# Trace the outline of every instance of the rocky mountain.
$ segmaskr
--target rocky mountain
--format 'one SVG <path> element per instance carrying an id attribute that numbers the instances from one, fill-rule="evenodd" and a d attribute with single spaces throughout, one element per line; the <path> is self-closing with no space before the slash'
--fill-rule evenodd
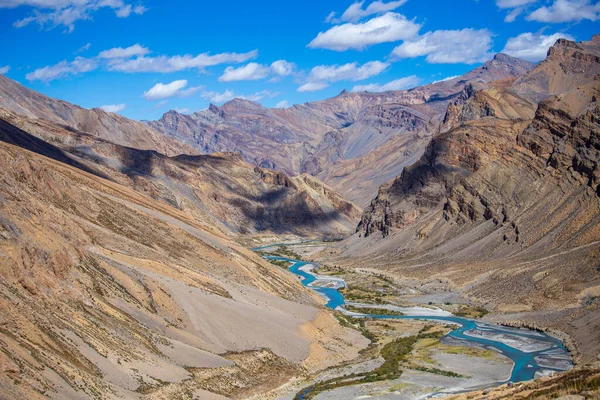
<path id="1" fill-rule="evenodd" d="M 502 54 L 466 75 L 409 90 L 380 93 L 343 93 L 331 99 L 278 110 L 240 99 L 189 116 L 169 111 L 160 121 L 140 123 L 98 109 L 88 110 L 40 95 L 0 75 L 0 371 L 0 393 L 5 397 L 22 399 L 61 398 L 262 398 L 273 389 L 341 363 L 371 354 L 360 321 L 353 330 L 323 307 L 323 299 L 301 285 L 294 276 L 239 244 L 260 236 L 293 235 L 337 238 L 356 232 L 345 241 L 311 249 L 310 257 L 327 254 L 327 269 L 352 268 L 361 279 L 374 275 L 418 303 L 417 296 L 432 296 L 439 304 L 446 295 L 463 297 L 492 311 L 491 321 L 566 332 L 570 348 L 579 351 L 577 360 L 590 361 L 600 350 L 600 40 L 578 43 L 560 40 L 538 66 Z M 343 195 L 366 207 L 363 213 Z"/>
<path id="2" fill-rule="evenodd" d="M 339 207 L 353 208 L 310 177 L 289 178 L 284 175 L 256 169 L 231 154 L 168 157 L 155 152 L 124 147 L 49 121 L 20 116 L 4 109 L 0 118 L 0 351 L 0 397 L 18 399 L 69 398 L 246 398 L 278 387 L 290 379 L 355 357 L 368 343 L 357 331 L 341 327 L 332 315 L 322 309 L 322 299 L 303 287 L 292 275 L 237 244 L 225 231 L 255 230 L 254 213 L 262 213 L 260 221 L 270 228 L 288 223 L 282 207 L 306 206 L 310 214 L 313 204 L 324 199 Z"/>
<path id="3" fill-rule="evenodd" d="M 61 100 L 53 99 L 31 90 L 0 74 L 0 107 L 26 117 L 41 119 L 82 131 L 117 144 L 147 150 L 154 150 L 167 155 L 190 154 L 198 153 L 194 148 L 166 137 L 160 133 L 139 122 L 131 120 L 114 113 L 110 113 L 98 108 L 86 109 Z"/>
<path id="4" fill-rule="evenodd" d="M 442 277 L 452 287 L 500 314 L 506 314 L 501 319 L 556 328 L 569 333 L 582 348 L 582 357 L 590 359 L 600 352 L 599 320 L 600 268 L 600 35 L 580 44 L 560 39 L 549 51 L 547 59 L 521 78 L 494 82 L 489 88 L 479 91 L 469 87 L 449 105 L 440 133 L 433 137 L 422 157 L 396 178 L 381 187 L 377 196 L 365 210 L 356 235 L 343 245 L 347 256 L 367 257 L 371 262 L 400 276 L 411 276 L 426 280 L 433 277 Z"/>
<path id="5" fill-rule="evenodd" d="M 449 103 L 461 94 L 467 85 L 483 89 L 490 81 L 521 76 L 533 68 L 533 64 L 501 54 L 492 60 L 463 76 L 408 90 L 379 93 L 343 93 L 331 99 L 298 105 L 285 109 L 269 109 L 247 100 L 235 99 L 219 107 L 212 105 L 207 110 L 188 115 L 170 111 L 158 121 L 148 122 L 148 125 L 167 136 L 205 153 L 228 151 L 240 153 L 245 160 L 257 166 L 279 170 L 291 175 L 307 173 L 320 178 L 345 197 L 361 206 L 366 206 L 379 185 L 399 174 L 403 168 L 415 162 L 422 154 L 432 134 L 436 132 Z"/>
<path id="6" fill-rule="evenodd" d="M 217 153 L 209 155 L 183 155 L 168 157 L 152 150 L 143 150 L 122 146 L 73 129 L 67 129 L 52 122 L 28 118 L 0 108 L 0 118 L 23 131 L 55 146 L 64 153 L 61 159 L 131 188 L 189 214 L 206 225 L 228 234 L 293 234 L 305 236 L 342 237 L 351 233 L 360 217 L 360 211 L 316 178 L 306 175 L 289 177 L 282 173 L 251 166 L 235 153 Z M 36 151 L 20 140 L 23 135 L 11 136 L 2 135 L 2 140 Z"/>

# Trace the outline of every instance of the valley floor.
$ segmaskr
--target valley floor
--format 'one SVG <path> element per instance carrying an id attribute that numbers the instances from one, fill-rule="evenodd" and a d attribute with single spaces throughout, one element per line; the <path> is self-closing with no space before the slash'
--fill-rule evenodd
<path id="1" fill-rule="evenodd" d="M 420 399 L 432 396 L 441 397 L 480 390 L 486 393 L 499 386 L 504 387 L 504 393 L 511 388 L 501 384 L 510 380 L 514 364 L 509 358 L 489 348 L 479 347 L 445 335 L 454 328 L 445 323 L 420 320 L 360 320 L 352 317 L 353 313 L 346 310 L 337 316 L 341 322 L 358 330 L 371 340 L 371 345 L 360 353 L 358 358 L 342 366 L 330 368 L 307 379 L 290 383 L 278 392 L 272 394 L 272 398 L 285 399 Z M 444 313 L 491 322 L 503 316 L 489 314 L 484 308 L 474 305 L 458 290 L 449 290 L 449 284 L 442 279 L 424 284 L 418 281 L 397 283 L 395 279 L 379 271 L 366 267 L 348 268 L 335 264 L 336 249 L 332 244 L 315 241 L 295 241 L 287 237 L 289 245 L 260 249 L 263 254 L 276 254 L 285 258 L 319 260 L 318 268 L 301 267 L 302 271 L 309 271 L 315 275 L 331 277 L 348 285 L 340 290 L 346 300 L 346 308 L 361 312 L 357 306 L 383 309 L 386 313 L 413 308 L 430 309 L 433 315 Z M 399 375 L 373 378 L 372 374 L 382 370 L 388 360 L 384 356 L 391 343 L 403 338 L 414 339 L 410 348 L 400 360 L 398 366 Z M 535 341 L 521 340 L 517 344 L 511 335 L 496 334 L 493 339 L 527 352 L 539 350 Z M 558 358 L 547 364 L 548 368 L 570 368 L 570 360 Z M 537 385 L 543 377 L 556 374 L 552 369 L 541 369 L 536 375 Z M 272 259 L 273 263 L 286 270 L 290 264 Z M 328 286 L 317 281 L 308 286 Z M 371 381 L 365 382 L 363 376 L 368 373 Z M 490 333 L 478 331 L 483 337 Z M 515 386 L 521 388 L 524 384 L 520 383 Z"/>

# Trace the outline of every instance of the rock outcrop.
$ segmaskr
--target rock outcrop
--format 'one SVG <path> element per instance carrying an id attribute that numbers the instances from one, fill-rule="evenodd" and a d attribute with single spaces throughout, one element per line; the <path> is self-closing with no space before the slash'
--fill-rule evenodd
<path id="1" fill-rule="evenodd" d="M 394 180 L 381 187 L 378 195 L 366 209 L 358 229 L 367 236 L 378 230 L 387 235 L 391 229 L 403 227 L 406 215 L 427 213 L 449 195 L 452 189 L 475 172 L 502 157 L 516 145 L 526 147 L 537 156 L 544 156 L 549 164 L 553 162 L 550 157 L 560 136 L 567 135 L 583 122 L 575 122 L 579 114 L 585 121 L 593 121 L 594 98 L 600 67 L 593 52 L 600 53 L 600 49 L 595 41 L 579 44 L 560 40 L 549 51 L 549 57 L 531 72 L 518 79 L 505 79 L 494 82 L 490 88 L 477 91 L 471 84 L 449 105 L 441 125 L 440 133 L 433 137 L 421 159 L 407 168 Z M 563 88 L 565 92 L 553 97 L 549 90 L 542 96 L 542 89 L 525 91 L 526 82 L 545 81 L 543 74 L 551 74 L 554 84 L 544 87 Z M 590 150 L 583 151 L 584 146 L 593 146 L 593 132 L 591 142 L 582 142 L 577 145 L 579 150 L 589 156 Z M 562 151 L 572 151 L 563 158 L 573 157 L 578 152 L 561 144 Z M 541 96 L 552 97 L 538 105 L 531 100 Z M 587 122 L 582 130 L 594 130 L 593 122 Z M 595 160 L 589 160 L 584 162 L 589 170 Z M 454 204 L 447 204 L 448 210 L 453 211 Z M 578 155 L 575 162 L 578 166 L 582 161 Z M 585 67 L 580 64 L 585 59 L 589 64 Z M 564 86 L 566 81 L 571 82 L 572 86 Z M 581 54 L 572 54 L 578 48 Z M 555 73 L 560 68 L 562 75 Z"/>

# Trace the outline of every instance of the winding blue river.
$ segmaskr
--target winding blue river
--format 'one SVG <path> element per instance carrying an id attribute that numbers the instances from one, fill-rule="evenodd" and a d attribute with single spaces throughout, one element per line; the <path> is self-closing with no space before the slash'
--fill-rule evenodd
<path id="1" fill-rule="evenodd" d="M 533 379 L 538 372 L 542 373 L 552 371 L 565 371 L 572 367 L 570 355 L 560 340 L 540 332 L 531 330 L 505 327 L 465 318 L 453 316 L 412 315 L 407 316 L 361 314 L 357 316 L 379 319 L 408 319 L 435 320 L 450 323 L 459 327 L 447 334 L 446 339 L 460 344 L 496 350 L 512 360 L 514 365 L 509 381 L 516 382 Z M 335 278 L 319 275 L 318 277 L 302 267 L 314 264 L 283 257 L 266 255 L 265 258 L 290 262 L 289 270 L 301 278 L 302 284 L 321 294 L 327 301 L 326 306 L 341 311 L 346 311 L 343 307 L 345 303 L 344 297 L 336 287 L 320 287 L 312 285 L 318 280 L 325 281 L 329 278 L 333 281 L 341 281 Z M 252 250 L 258 251 L 282 245 L 275 244 L 269 246 L 259 247 Z"/>

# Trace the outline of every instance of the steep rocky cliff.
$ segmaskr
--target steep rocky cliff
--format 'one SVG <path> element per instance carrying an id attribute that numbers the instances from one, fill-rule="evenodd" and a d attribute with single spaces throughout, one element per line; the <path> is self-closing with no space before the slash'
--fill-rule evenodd
<path id="1" fill-rule="evenodd" d="M 434 137 L 421 159 L 392 181 L 381 187 L 378 195 L 364 213 L 356 235 L 345 243 L 346 256 L 378 260 L 372 263 L 399 275 L 421 278 L 442 276 L 466 295 L 511 320 L 561 329 L 571 334 L 584 349 L 582 356 L 589 359 L 600 351 L 598 332 L 592 327 L 599 322 L 597 297 L 600 292 L 600 198 L 599 194 L 600 130 L 600 37 L 595 36 L 590 42 L 576 43 L 560 40 L 549 51 L 548 58 L 532 71 L 510 84 L 501 80 L 482 92 L 468 90 L 448 108 L 446 129 Z"/>
<path id="2" fill-rule="evenodd" d="M 538 155 L 551 151 L 553 139 L 542 132 L 569 132 L 573 118 L 588 107 L 593 107 L 594 88 L 598 79 L 600 60 L 595 54 L 600 52 L 599 40 L 579 44 L 561 40 L 549 50 L 548 59 L 522 78 L 496 81 L 490 88 L 477 91 L 471 84 L 449 105 L 442 123 L 439 134 L 433 137 L 421 159 L 406 169 L 397 178 L 381 187 L 378 196 L 365 211 L 359 230 L 363 230 L 367 236 L 378 230 L 387 235 L 392 228 L 404 226 L 404 215 L 421 211 L 425 213 L 433 208 L 451 192 L 452 188 L 484 166 L 488 165 L 517 144 L 528 148 Z M 555 91 L 558 86 L 565 92 L 538 105 L 532 99 L 542 96 L 542 90 L 549 90 L 550 85 Z M 530 82 L 547 81 L 556 82 L 543 88 L 533 86 Z M 544 112 L 549 104 L 555 104 L 554 112 Z M 552 96 L 553 92 L 545 91 L 545 97 Z M 553 78 L 543 79 L 545 73 Z M 536 140 L 526 143 L 533 136 Z M 588 64 L 582 67 L 582 60 Z M 548 118 L 555 114 L 555 119 Z M 543 150 L 535 146 L 543 146 Z"/>

